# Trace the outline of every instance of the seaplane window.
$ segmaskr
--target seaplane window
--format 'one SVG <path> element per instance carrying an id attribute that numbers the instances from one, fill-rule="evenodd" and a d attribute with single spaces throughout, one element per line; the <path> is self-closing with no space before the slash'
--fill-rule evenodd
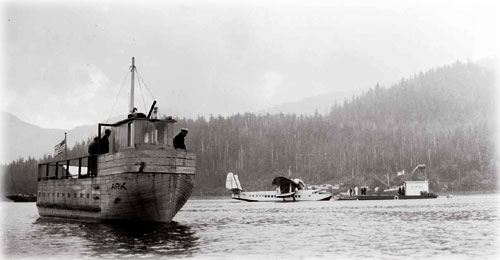
<path id="1" fill-rule="evenodd" d="M 91 195 L 87 194 L 87 198 L 91 197 L 89 196 Z"/>

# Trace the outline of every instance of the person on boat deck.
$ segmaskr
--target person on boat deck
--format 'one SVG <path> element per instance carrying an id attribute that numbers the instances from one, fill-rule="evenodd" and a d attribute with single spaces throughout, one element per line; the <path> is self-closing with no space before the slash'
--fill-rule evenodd
<path id="1" fill-rule="evenodd" d="M 95 137 L 93 141 L 89 146 L 88 150 L 89 156 L 90 154 L 88 161 L 89 159 L 89 167 L 90 173 L 91 175 L 95 175 L 97 171 L 97 156 L 99 153 L 99 137 Z"/>
<path id="2" fill-rule="evenodd" d="M 99 143 L 99 150 L 100 154 L 104 154 L 109 152 L 109 139 L 108 139 L 111 134 L 111 130 L 110 129 L 106 129 L 105 132 L 105 134 L 101 139 Z"/>
<path id="3" fill-rule="evenodd" d="M 89 146 L 88 151 L 89 155 L 97 155 L 99 152 L 99 137 L 95 137 L 93 140 L 93 141 Z"/>
<path id="4" fill-rule="evenodd" d="M 175 136 L 173 140 L 173 144 L 175 149 L 184 149 L 185 151 L 186 147 L 184 141 L 186 134 L 187 136 L 188 130 L 189 129 L 183 128 L 182 128 L 180 132 Z"/>

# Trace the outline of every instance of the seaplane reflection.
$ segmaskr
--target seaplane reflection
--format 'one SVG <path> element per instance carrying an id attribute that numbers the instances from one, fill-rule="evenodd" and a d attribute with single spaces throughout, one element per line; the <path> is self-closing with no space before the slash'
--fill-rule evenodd
<path id="1" fill-rule="evenodd" d="M 197 235 L 189 226 L 172 222 L 168 224 L 161 223 L 119 222 L 85 222 L 65 219 L 45 218 L 39 218 L 34 222 L 35 232 L 39 232 L 45 237 L 54 235 L 66 237 L 68 241 L 83 240 L 79 245 L 89 251 L 88 254 L 96 256 L 128 256 L 139 255 L 162 256 L 168 255 L 189 256 L 197 251 L 199 244 Z"/>

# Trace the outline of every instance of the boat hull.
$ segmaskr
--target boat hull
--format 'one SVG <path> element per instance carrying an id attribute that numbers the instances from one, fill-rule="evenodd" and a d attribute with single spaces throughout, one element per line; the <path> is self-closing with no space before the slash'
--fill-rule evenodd
<path id="1" fill-rule="evenodd" d="M 37 207 L 41 217 L 54 217 L 105 220 L 132 220 L 158 222 L 170 222 L 190 197 L 195 180 L 194 169 L 194 155 L 188 155 L 184 152 L 178 155 L 169 153 L 170 157 L 162 157 L 160 152 L 143 152 L 130 158 L 130 154 L 116 154 L 99 158 L 99 166 L 98 176 L 87 178 L 72 178 L 43 180 L 38 183 Z"/>

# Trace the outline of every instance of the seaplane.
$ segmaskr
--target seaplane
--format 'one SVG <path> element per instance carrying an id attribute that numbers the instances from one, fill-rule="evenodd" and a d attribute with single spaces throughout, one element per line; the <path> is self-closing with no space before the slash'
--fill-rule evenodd
<path id="1" fill-rule="evenodd" d="M 285 177 L 275 177 L 271 183 L 277 188 L 273 191 L 266 191 L 244 192 L 237 175 L 231 172 L 227 174 L 226 181 L 226 188 L 232 192 L 232 199 L 233 199 L 251 202 L 284 202 L 307 201 L 327 201 L 331 199 L 332 195 L 331 193 L 307 188 L 303 181 L 299 179 L 292 179 Z"/>

